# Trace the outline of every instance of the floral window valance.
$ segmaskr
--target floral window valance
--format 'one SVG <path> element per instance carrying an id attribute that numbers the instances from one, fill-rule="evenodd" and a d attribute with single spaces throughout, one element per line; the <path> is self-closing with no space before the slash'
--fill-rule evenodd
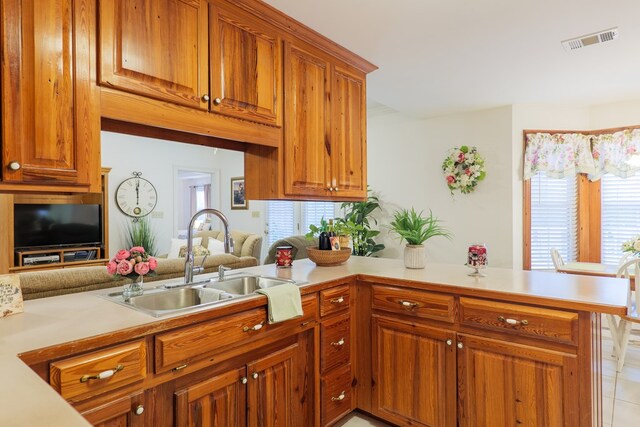
<path id="1" fill-rule="evenodd" d="M 590 148 L 591 136 L 577 133 L 564 134 L 534 133 L 526 135 L 526 145 L 524 161 L 524 179 L 528 180 L 539 172 L 545 172 L 548 177 L 561 178 L 579 173 L 596 174 L 596 165 Z"/>
<path id="2" fill-rule="evenodd" d="M 598 180 L 605 172 L 624 178 L 635 175 L 640 169 L 640 129 L 627 129 L 618 132 L 603 134 L 579 133 L 554 134 L 546 133 L 534 133 L 526 135 L 526 144 L 524 160 L 524 179 L 528 180 L 539 172 L 544 172 L 548 177 L 562 178 L 580 173 L 588 174 L 591 181 Z"/>

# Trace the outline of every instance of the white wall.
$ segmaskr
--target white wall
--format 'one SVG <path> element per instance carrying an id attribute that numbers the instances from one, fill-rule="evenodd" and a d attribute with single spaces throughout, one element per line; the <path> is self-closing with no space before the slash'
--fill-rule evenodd
<path id="1" fill-rule="evenodd" d="M 115 193 L 118 186 L 124 179 L 131 177 L 133 171 L 142 172 L 142 177 L 154 184 L 158 193 L 158 202 L 154 212 L 150 215 L 151 223 L 157 233 L 157 242 L 160 254 L 168 252 L 171 238 L 175 236 L 177 221 L 173 220 L 176 213 L 176 183 L 175 174 L 178 169 L 219 172 L 220 178 L 220 209 L 228 216 L 231 228 L 261 234 L 263 230 L 262 207 L 264 202 L 249 202 L 249 210 L 230 210 L 230 178 L 244 175 L 243 153 L 200 146 L 107 132 L 102 132 L 102 166 L 112 168 L 109 177 L 109 244 L 111 255 L 123 246 L 123 232 L 130 218 L 124 215 L 115 205 Z M 252 213 L 256 209 L 259 213 L 259 218 L 253 218 Z"/>
<path id="2" fill-rule="evenodd" d="M 591 107 L 590 112 L 591 117 L 590 119 L 591 129 L 602 129 L 619 127 L 640 125 L 640 100 L 628 100 L 620 102 L 595 105 Z"/>
<path id="3" fill-rule="evenodd" d="M 381 223 L 388 224 L 395 209 L 413 207 L 417 210 L 432 211 L 455 234 L 452 242 L 442 238 L 435 238 L 427 242 L 427 256 L 430 261 L 463 264 L 466 260 L 466 252 L 470 243 L 483 242 L 488 245 L 491 266 L 509 267 L 512 263 L 512 215 L 511 160 L 512 156 L 511 137 L 511 106 L 495 109 L 424 120 L 413 119 L 397 113 L 374 115 L 368 118 L 368 165 L 369 185 L 380 197 L 384 210 L 381 216 Z M 476 146 L 486 161 L 488 175 L 472 194 L 464 195 L 457 193 L 452 197 L 441 172 L 441 164 L 449 148 L 463 145 Z M 387 247 L 381 255 L 387 257 L 401 257 L 403 245 L 384 228 L 382 236 Z"/>

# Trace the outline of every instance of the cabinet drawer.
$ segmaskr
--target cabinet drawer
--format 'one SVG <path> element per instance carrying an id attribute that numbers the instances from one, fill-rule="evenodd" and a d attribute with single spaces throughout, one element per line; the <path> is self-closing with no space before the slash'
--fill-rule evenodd
<path id="1" fill-rule="evenodd" d="M 309 322 L 315 320 L 317 315 L 317 301 L 315 295 L 310 295 L 302 298 L 303 316 L 276 324 L 267 324 L 267 307 L 262 307 L 176 330 L 171 332 L 160 334 L 155 337 L 155 366 L 156 372 L 163 372 L 194 361 L 205 358 L 212 354 L 224 352 L 227 348 L 242 344 L 242 342 L 265 337 L 272 331 L 292 327 L 297 327 L 302 323 Z"/>
<path id="2" fill-rule="evenodd" d="M 460 315 L 461 323 L 465 325 L 502 331 L 507 331 L 531 337 L 548 339 L 576 345 L 578 330 L 578 314 L 574 312 L 548 309 L 469 298 L 460 298 Z"/>
<path id="3" fill-rule="evenodd" d="M 321 369 L 323 373 L 349 362 L 350 358 L 350 314 L 347 313 L 323 323 L 321 327 Z"/>
<path id="4" fill-rule="evenodd" d="M 454 297 L 423 291 L 411 289 L 377 285 L 372 285 L 372 303 L 373 309 L 423 318 L 432 319 L 453 323 L 454 321 Z"/>
<path id="5" fill-rule="evenodd" d="M 320 313 L 322 317 L 335 313 L 337 313 L 348 309 L 350 305 L 350 286 L 347 284 L 324 290 L 320 292 Z"/>
<path id="6" fill-rule="evenodd" d="M 50 383 L 63 397 L 69 400 L 80 400 L 75 398 L 96 395 L 144 379 L 146 375 L 146 346 L 144 341 L 140 340 L 131 343 L 115 346 L 102 350 L 75 357 L 65 359 L 51 363 L 50 368 Z"/>
<path id="7" fill-rule="evenodd" d="M 349 364 L 341 368 L 333 371 L 332 373 L 323 377 L 321 383 L 321 425 L 326 426 L 331 424 L 351 411 L 353 404 L 353 395 L 351 369 L 351 365 Z"/>

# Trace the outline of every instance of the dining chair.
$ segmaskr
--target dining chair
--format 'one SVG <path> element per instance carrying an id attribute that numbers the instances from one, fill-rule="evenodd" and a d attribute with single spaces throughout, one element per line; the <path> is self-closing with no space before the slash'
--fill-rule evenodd
<path id="1" fill-rule="evenodd" d="M 633 323 L 640 323 L 640 317 L 638 311 L 640 304 L 640 292 L 629 290 L 627 305 L 627 314 L 619 317 L 619 321 L 615 321 L 617 316 L 611 315 L 607 315 L 607 319 L 612 336 L 614 347 L 614 353 L 617 357 L 617 372 L 620 372 L 623 367 Z M 636 258 L 627 261 L 619 267 L 616 277 L 621 278 L 630 279 L 631 275 L 640 270 L 640 258 Z"/>
<path id="2" fill-rule="evenodd" d="M 550 249 L 551 256 L 554 266 L 556 270 L 564 265 L 564 261 L 558 250 L 554 248 Z"/>

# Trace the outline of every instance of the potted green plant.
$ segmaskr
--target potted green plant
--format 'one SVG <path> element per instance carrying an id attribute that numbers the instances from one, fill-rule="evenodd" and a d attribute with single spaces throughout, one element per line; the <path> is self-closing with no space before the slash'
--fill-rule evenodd
<path id="1" fill-rule="evenodd" d="M 401 240 L 407 241 L 404 252 L 404 261 L 406 267 L 415 269 L 424 268 L 426 260 L 424 242 L 433 237 L 440 236 L 451 239 L 452 235 L 447 229 L 440 224 L 441 221 L 430 211 L 428 217 L 423 216 L 423 212 L 417 213 L 413 207 L 409 210 L 405 209 L 398 210 L 394 212 L 394 218 L 390 225 L 390 229 L 399 236 Z"/>
<path id="2" fill-rule="evenodd" d="M 371 190 L 368 188 L 368 196 L 366 201 L 358 202 L 344 202 L 341 206 L 345 213 L 343 221 L 348 224 L 354 224 L 350 233 L 353 247 L 351 252 L 356 256 L 371 256 L 385 248 L 384 244 L 375 242 L 374 238 L 379 235 L 380 231 L 372 229 L 371 223 L 377 224 L 376 220 L 373 216 L 373 212 L 380 208 L 379 199 L 373 195 Z"/>

